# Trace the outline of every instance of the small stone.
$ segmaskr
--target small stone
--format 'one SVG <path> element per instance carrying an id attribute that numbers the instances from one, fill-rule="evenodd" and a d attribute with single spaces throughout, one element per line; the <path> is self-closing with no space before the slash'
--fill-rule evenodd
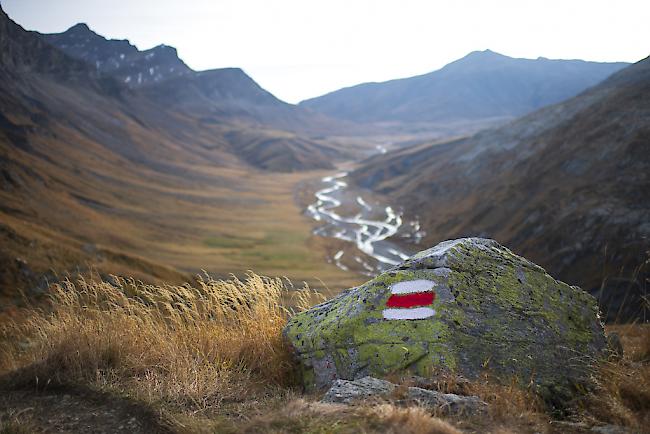
<path id="1" fill-rule="evenodd" d="M 488 405 L 477 396 L 462 396 L 454 394 L 445 394 L 440 392 L 414 387 L 409 387 L 407 394 L 410 401 L 414 401 L 423 406 L 439 408 L 444 414 L 476 414 L 486 412 Z"/>
<path id="2" fill-rule="evenodd" d="M 591 428 L 589 425 L 583 422 L 561 421 L 555 420 L 551 420 L 550 424 L 555 427 L 561 432 L 578 432 L 587 431 Z"/>
<path id="3" fill-rule="evenodd" d="M 323 398 L 321 402 L 332 403 L 340 403 L 349 404 L 356 400 L 366 398 L 373 396 L 381 396 L 392 392 L 396 386 L 388 381 L 378 379 L 371 377 L 365 377 L 354 381 L 340 380 L 336 380 Z"/>
<path id="4" fill-rule="evenodd" d="M 594 427 L 590 431 L 601 434 L 630 434 L 631 431 L 624 427 L 619 426 L 615 425 L 606 425 L 602 426 Z"/>
<path id="5" fill-rule="evenodd" d="M 448 394 L 416 387 L 408 387 L 404 397 L 397 402 L 403 404 L 416 404 L 421 406 L 435 408 L 446 414 L 475 414 L 487 410 L 487 404 L 475 396 L 463 396 L 452 394 Z M 330 403 L 352 404 L 357 401 L 374 397 L 385 398 L 399 387 L 391 382 L 371 377 L 365 377 L 354 381 L 336 380 L 323 398 L 321 402 Z"/>

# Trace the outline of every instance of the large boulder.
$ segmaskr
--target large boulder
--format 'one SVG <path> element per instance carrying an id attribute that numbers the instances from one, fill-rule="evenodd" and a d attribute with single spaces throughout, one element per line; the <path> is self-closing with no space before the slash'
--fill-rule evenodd
<path id="1" fill-rule="evenodd" d="M 434 247 L 416 254 L 401 264 L 358 287 L 347 290 L 335 298 L 292 317 L 283 331 L 299 363 L 304 384 L 307 389 L 328 387 L 337 379 L 353 380 L 368 376 L 412 374 L 426 377 L 445 370 L 472 379 L 487 371 L 498 379 L 518 378 L 523 384 L 535 383 L 546 397 L 565 398 L 573 393 L 576 385 L 585 385 L 594 363 L 605 355 L 606 340 L 595 299 L 581 289 L 553 279 L 540 267 L 513 253 L 492 239 L 466 238 L 441 243 Z"/>

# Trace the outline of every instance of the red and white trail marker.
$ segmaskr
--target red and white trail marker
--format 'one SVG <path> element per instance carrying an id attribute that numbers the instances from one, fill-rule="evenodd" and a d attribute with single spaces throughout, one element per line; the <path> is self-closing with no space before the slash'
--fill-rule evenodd
<path id="1" fill-rule="evenodd" d="M 435 310 L 430 307 L 433 303 L 435 299 L 435 293 L 433 289 L 435 282 L 421 279 L 401 282 L 391 285 L 391 295 L 386 303 L 386 308 L 382 311 L 384 319 L 391 320 L 410 320 L 425 319 L 435 315 Z"/>

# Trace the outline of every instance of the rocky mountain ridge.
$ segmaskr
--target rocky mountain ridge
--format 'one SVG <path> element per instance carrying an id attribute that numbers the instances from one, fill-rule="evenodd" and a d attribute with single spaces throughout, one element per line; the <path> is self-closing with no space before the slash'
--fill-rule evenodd
<path id="1" fill-rule="evenodd" d="M 140 50 L 127 40 L 108 39 L 92 31 L 86 24 L 80 23 L 61 33 L 40 35 L 44 40 L 72 57 L 94 67 L 100 74 L 113 78 L 124 86 L 138 91 L 157 104 L 190 114 L 210 122 L 239 122 L 315 135 L 329 134 L 340 131 L 356 131 L 356 127 L 341 121 L 335 121 L 321 114 L 283 102 L 260 86 L 240 68 L 221 68 L 195 72 L 180 59 L 174 47 L 162 45 L 146 50 Z"/>
<path id="2" fill-rule="evenodd" d="M 489 50 L 473 52 L 445 66 L 439 70 L 418 76 L 379 83 L 366 83 L 339 90 L 319 97 L 303 101 L 300 105 L 331 116 L 358 122 L 383 123 L 397 123 L 419 125 L 426 123 L 448 124 L 462 122 L 502 122 L 571 97 L 596 84 L 628 64 L 622 63 L 600 63 L 578 60 L 522 59 L 509 57 Z"/>
<path id="3" fill-rule="evenodd" d="M 190 74 L 191 70 L 178 56 L 175 48 L 163 45 L 158 46 L 148 50 L 140 51 L 127 40 L 109 40 L 92 31 L 86 24 L 80 23 L 61 33 L 55 34 L 43 34 L 42 38 L 47 42 L 72 57 L 92 65 L 101 73 L 113 76 L 119 81 L 132 88 L 136 88 L 159 82 L 174 77 Z"/>

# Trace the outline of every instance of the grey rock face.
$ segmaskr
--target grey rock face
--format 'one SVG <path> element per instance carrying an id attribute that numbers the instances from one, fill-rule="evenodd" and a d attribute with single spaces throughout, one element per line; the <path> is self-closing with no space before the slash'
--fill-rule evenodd
<path id="1" fill-rule="evenodd" d="M 334 403 L 340 403 L 349 404 L 356 400 L 377 396 L 386 395 L 394 391 L 396 387 L 393 383 L 383 380 L 371 377 L 365 377 L 354 381 L 340 380 L 336 380 L 323 398 L 321 402 Z"/>
<path id="2" fill-rule="evenodd" d="M 439 409 L 444 413 L 465 414 L 483 412 L 488 405 L 476 396 L 462 396 L 454 394 L 446 394 L 417 387 L 408 387 L 404 396 L 399 399 L 397 403 L 408 404 L 415 404 Z M 397 389 L 396 385 L 390 382 L 370 377 L 365 377 L 354 381 L 336 380 L 321 402 L 350 404 L 356 401 L 374 397 L 386 397 Z"/>
<path id="3" fill-rule="evenodd" d="M 580 289 L 555 280 L 540 267 L 513 253 L 493 240 L 468 238 L 444 242 L 419 253 L 363 285 L 346 291 L 339 296 L 291 318 L 283 332 L 300 364 L 305 388 L 327 388 L 336 380 L 354 380 L 369 376 L 380 377 L 387 374 L 412 375 L 429 378 L 438 371 L 455 373 L 471 380 L 487 370 L 496 378 L 508 380 L 516 376 L 523 385 L 533 381 L 547 400 L 558 405 L 576 394 L 575 384 L 587 384 L 593 364 L 605 356 L 606 342 L 595 299 Z"/>
<path id="4" fill-rule="evenodd" d="M 615 425 L 606 425 L 602 426 L 594 427 L 591 430 L 592 432 L 602 434 L 630 434 L 631 431 L 624 427 L 619 426 Z"/>
<path id="5" fill-rule="evenodd" d="M 431 390 L 414 387 L 409 387 L 407 394 L 408 400 L 417 402 L 418 404 L 429 407 L 434 407 L 440 409 L 443 413 L 460 414 L 480 413 L 487 410 L 487 404 L 477 396 L 463 396 L 455 394 L 446 394 Z"/>

